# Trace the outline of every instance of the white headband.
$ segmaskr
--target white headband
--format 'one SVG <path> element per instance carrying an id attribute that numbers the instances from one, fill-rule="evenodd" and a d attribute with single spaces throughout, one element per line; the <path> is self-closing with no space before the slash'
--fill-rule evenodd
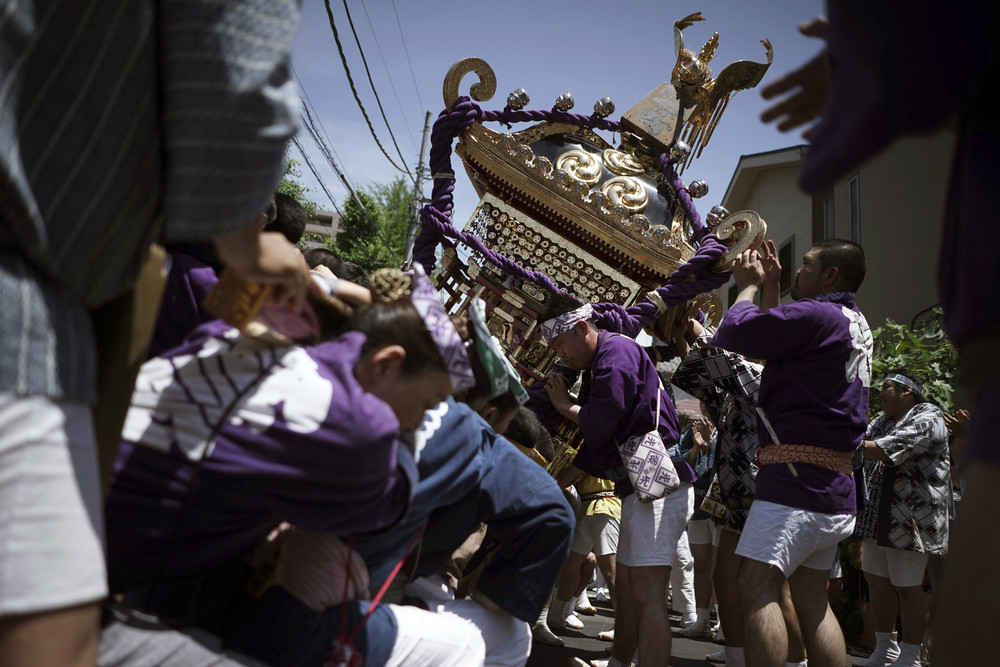
<path id="1" fill-rule="evenodd" d="M 885 380 L 891 381 L 907 387 L 911 389 L 918 394 L 923 395 L 923 388 L 921 384 L 907 377 L 900 374 L 890 374 L 885 377 Z"/>
<path id="2" fill-rule="evenodd" d="M 589 304 L 585 304 L 579 308 L 554 318 L 547 320 L 541 324 L 541 332 L 546 341 L 552 341 L 554 338 L 571 329 L 579 322 L 591 319 L 593 314 L 593 307 Z"/>

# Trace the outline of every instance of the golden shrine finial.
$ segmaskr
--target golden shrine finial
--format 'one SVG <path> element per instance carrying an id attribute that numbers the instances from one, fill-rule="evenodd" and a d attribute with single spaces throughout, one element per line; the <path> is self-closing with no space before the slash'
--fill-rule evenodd
<path id="1" fill-rule="evenodd" d="M 698 12 L 674 22 L 674 38 L 676 62 L 671 75 L 671 82 L 677 93 L 680 109 L 680 138 L 691 147 L 691 151 L 682 165 L 678 165 L 680 171 L 695 157 L 699 156 L 710 139 L 732 95 L 741 90 L 752 88 L 758 84 L 773 61 L 773 50 L 768 39 L 761 40 L 767 56 L 767 62 L 763 63 L 741 60 L 726 66 L 714 80 L 708 64 L 714 55 L 718 45 L 718 33 L 714 33 L 702 48 L 697 58 L 690 49 L 685 48 L 683 30 L 705 18 Z"/>

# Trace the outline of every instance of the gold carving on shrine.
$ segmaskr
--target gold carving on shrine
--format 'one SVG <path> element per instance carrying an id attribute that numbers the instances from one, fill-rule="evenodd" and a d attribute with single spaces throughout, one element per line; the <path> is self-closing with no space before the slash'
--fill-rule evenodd
<path id="1" fill-rule="evenodd" d="M 602 172 L 600 164 L 593 155 L 583 150 L 571 150 L 560 155 L 556 163 L 555 168 L 568 174 L 570 178 L 588 185 L 592 185 L 598 182 Z"/>
<path id="2" fill-rule="evenodd" d="M 607 180 L 602 186 L 601 191 L 610 201 L 614 205 L 621 205 L 628 211 L 632 213 L 641 213 L 647 206 L 649 197 L 647 191 L 639 181 L 627 176 L 619 176 Z"/>
<path id="3" fill-rule="evenodd" d="M 767 229 L 766 223 L 759 214 L 751 210 L 744 210 L 733 213 L 726 217 L 715 231 L 717 238 L 730 248 L 726 255 L 718 259 L 711 267 L 714 271 L 723 272 L 732 270 L 732 265 L 738 255 L 746 250 L 759 248 L 765 237 Z"/>
<path id="4" fill-rule="evenodd" d="M 645 168 L 634 157 L 624 152 L 612 149 L 606 149 L 602 151 L 602 160 L 605 166 L 611 171 L 617 174 L 627 176 L 644 174 Z"/>
<path id="5" fill-rule="evenodd" d="M 479 82 L 470 87 L 470 97 L 477 101 L 486 101 L 492 98 L 496 90 L 496 77 L 494 72 L 485 60 L 478 58 L 466 58 L 457 62 L 449 69 L 443 84 L 443 97 L 446 109 L 451 110 L 460 96 L 459 91 L 461 81 L 467 73 L 475 73 L 479 78 Z"/>
<path id="6" fill-rule="evenodd" d="M 718 33 L 714 33 L 697 56 L 684 45 L 683 30 L 704 19 L 699 11 L 673 23 L 676 63 L 670 80 L 679 95 L 681 105 L 684 110 L 680 137 L 692 148 L 680 170 L 692 159 L 699 156 L 709 141 L 732 96 L 738 91 L 754 87 L 760 82 L 773 60 L 773 49 L 768 39 L 761 40 L 767 57 L 766 64 L 743 60 L 729 64 L 713 79 L 709 63 L 712 59 L 718 44 Z"/>

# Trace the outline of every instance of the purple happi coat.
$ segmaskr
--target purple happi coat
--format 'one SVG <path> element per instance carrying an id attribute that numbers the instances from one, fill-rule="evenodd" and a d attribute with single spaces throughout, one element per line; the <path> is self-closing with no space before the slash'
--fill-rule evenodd
<path id="1" fill-rule="evenodd" d="M 622 335 L 600 331 L 596 351 L 590 367 L 584 374 L 579 400 L 581 408 L 578 416 L 584 443 L 573 464 L 585 472 L 600 477 L 607 477 L 607 471 L 623 465 L 618 446 L 630 437 L 651 431 L 655 424 L 655 409 L 658 391 L 660 395 L 659 432 L 668 449 L 678 443 L 679 435 L 677 416 L 673 403 L 665 390 L 661 389 L 656 369 L 643 348 L 633 340 Z M 693 481 L 695 476 L 689 464 L 675 462 L 681 481 Z M 633 490 L 627 478 L 615 486 L 619 495 L 626 495 Z"/>
<path id="2" fill-rule="evenodd" d="M 774 307 L 763 314 L 753 302 L 741 301 L 731 307 L 719 327 L 713 344 L 749 357 L 766 360 L 761 380 L 758 402 L 774 429 L 781 443 L 819 446 L 842 452 L 854 451 L 865 434 L 871 370 L 872 338 L 868 323 L 855 305 L 853 294 L 841 292 Z M 761 467 L 756 479 L 756 499 L 807 510 L 832 514 L 856 512 L 855 485 L 853 476 L 810 464 L 796 463 L 797 478 L 784 464 Z M 774 442 L 763 422 L 757 419 L 761 447 Z"/>
<path id="3" fill-rule="evenodd" d="M 196 575 L 245 555 L 283 520 L 307 530 L 347 533 L 375 531 L 394 525 L 407 509 L 417 471 L 410 451 L 398 443 L 399 424 L 390 406 L 363 389 L 353 374 L 365 337 L 356 331 L 314 346 L 275 347 L 240 336 L 237 331 L 218 321 L 201 326 L 183 345 L 144 364 L 137 381 L 106 506 L 111 590 L 122 591 L 149 585 L 162 576 Z M 198 460 L 202 461 L 199 481 L 192 491 Z M 176 548 L 163 573 L 166 552 Z M 180 527 L 184 503 L 191 505 Z"/>

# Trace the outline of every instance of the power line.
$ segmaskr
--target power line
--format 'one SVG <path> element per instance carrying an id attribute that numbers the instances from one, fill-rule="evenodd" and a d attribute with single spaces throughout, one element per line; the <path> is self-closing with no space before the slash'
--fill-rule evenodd
<path id="1" fill-rule="evenodd" d="M 299 73 L 295 71 L 295 67 L 289 65 L 292 71 L 292 75 L 295 76 L 295 80 L 299 85 L 299 89 L 302 93 L 302 100 L 307 108 L 311 108 L 316 115 L 316 121 L 326 140 L 338 161 L 342 161 L 328 134 L 323 126 L 323 119 L 320 117 L 315 105 L 310 98 L 305 86 L 299 77 Z"/>
<path id="2" fill-rule="evenodd" d="M 312 117 L 307 106 L 303 106 L 305 113 L 303 119 L 304 125 L 316 144 L 354 200 L 364 218 L 386 249 L 394 259 L 399 260 L 399 255 L 390 245 L 383 235 L 380 228 L 371 217 L 350 181 L 334 159 L 329 148 L 319 135 Z M 301 150 L 301 146 L 295 137 L 296 145 Z M 316 170 L 310 166 L 315 176 Z"/>
<path id="3" fill-rule="evenodd" d="M 303 101 L 302 123 L 310 135 L 322 154 L 355 201 L 366 220 L 379 237 L 383 244 L 393 257 L 398 258 L 398 254 L 390 247 L 376 223 L 372 220 L 363 203 L 357 196 L 353 187 L 338 164 L 340 159 L 327 134 L 317 113 L 315 119 L 310 109 L 315 112 L 315 107 L 312 103 L 302 82 L 293 67 L 292 71 L 299 85 Z M 343 214 L 305 153 L 296 138 L 295 143 L 310 169 L 338 213 L 343 218 Z M 374 254 L 369 253 L 369 260 L 375 260 Z"/>
<path id="4" fill-rule="evenodd" d="M 366 4 L 362 3 L 362 7 L 369 25 L 373 39 L 388 80 L 405 126 L 415 150 L 416 146 L 412 130 L 407 119 L 407 115 L 403 107 L 398 93 L 395 87 L 394 82 L 383 52 L 376 32 L 368 11 Z"/>
<path id="5" fill-rule="evenodd" d="M 315 122 L 319 127 L 322 136 L 325 140 L 323 146 L 331 152 L 338 162 L 342 161 L 322 123 L 321 118 L 319 114 L 308 95 L 302 82 L 293 66 L 292 71 L 298 83 L 301 92 L 305 107 L 304 112 L 313 120 L 309 112 L 310 107 L 315 115 Z"/>
<path id="6" fill-rule="evenodd" d="M 393 0 L 392 4 L 404 51 L 408 62 L 409 68 L 416 92 L 419 104 L 421 109 L 426 109 L 420 97 L 419 88 L 417 84 L 411 60 L 409 54 L 398 13 L 396 6 L 395 0 Z"/>
<path id="7" fill-rule="evenodd" d="M 305 163 L 312 173 L 338 214 L 343 218 L 343 214 L 332 195 L 320 177 L 311 160 L 304 150 L 299 141 L 297 136 L 293 136 L 292 141 L 298 150 Z"/>
<path id="8" fill-rule="evenodd" d="M 383 120 L 400 160 L 410 174 L 409 169 L 403 156 L 387 118 L 379 96 L 374 84 L 367 61 L 366 57 L 354 25 L 352 17 L 348 7 L 347 0 L 341 0 L 347 17 L 351 31 L 360 54 L 369 84 Z"/>
<path id="9" fill-rule="evenodd" d="M 360 98 L 350 70 L 336 26 L 329 0 L 325 0 L 329 21 L 342 62 L 346 74 L 354 97 L 365 119 L 374 140 L 389 162 L 398 170 L 410 176 L 411 180 L 413 179 L 412 173 L 407 166 L 401 167 L 391 158 L 379 139 L 375 131 L 374 127 Z"/>

